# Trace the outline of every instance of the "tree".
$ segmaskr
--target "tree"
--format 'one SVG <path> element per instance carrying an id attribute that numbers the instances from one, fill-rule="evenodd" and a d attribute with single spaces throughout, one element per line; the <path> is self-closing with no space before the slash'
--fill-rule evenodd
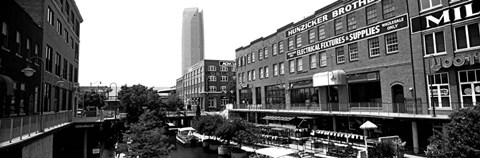
<path id="1" fill-rule="evenodd" d="M 238 119 L 237 131 L 236 131 L 234 136 L 233 139 L 234 140 L 238 143 L 240 147 L 243 145 L 253 145 L 260 142 L 262 138 L 259 135 L 259 133 L 261 133 L 260 129 L 254 125 L 254 124 L 244 120 L 240 119 Z"/>
<path id="2" fill-rule="evenodd" d="M 194 122 L 194 127 L 198 133 L 204 134 L 210 136 L 214 135 L 216 130 L 222 125 L 224 120 L 226 120 L 220 115 L 204 115 L 206 116 L 201 116 L 199 119 Z"/>
<path id="3" fill-rule="evenodd" d="M 105 95 L 103 95 L 94 91 L 85 91 L 82 95 L 82 99 L 83 99 L 81 104 L 85 105 L 84 106 L 84 108 L 91 106 L 92 107 L 100 108 L 105 105 L 105 103 L 104 105 Z"/>
<path id="4" fill-rule="evenodd" d="M 165 105 L 167 111 L 174 111 L 183 110 L 184 108 L 184 104 L 182 100 L 177 96 L 179 95 L 173 94 L 169 96 L 167 100 Z"/>
<path id="5" fill-rule="evenodd" d="M 129 157 L 142 157 L 156 158 L 168 155 L 170 151 L 174 148 L 174 145 L 170 143 L 168 135 L 168 126 L 165 121 L 165 112 L 157 110 L 146 110 L 140 117 L 138 122 L 130 124 L 130 130 L 126 133 L 124 133 L 123 138 L 124 143 L 119 143 L 119 151 L 126 154 L 128 158 Z"/>
<path id="6" fill-rule="evenodd" d="M 437 134 L 433 136 L 429 139 L 430 144 L 427 148 L 426 154 L 430 157 L 437 157 L 448 158 L 452 157 L 461 158 L 476 158 L 480 157 L 480 124 L 477 122 L 480 122 L 480 106 L 476 106 L 468 108 L 462 109 L 450 115 L 451 122 L 447 124 L 442 132 L 437 132 Z"/>
<path id="7" fill-rule="evenodd" d="M 138 84 L 139 85 L 134 85 L 130 87 L 126 86 L 127 85 L 122 86 L 120 91 L 118 95 L 121 105 L 125 110 L 127 114 L 127 123 L 132 123 L 137 122 L 139 117 L 145 109 L 156 110 L 162 110 L 165 108 L 156 90 L 153 90 L 153 88 L 148 88 L 145 86 Z"/>

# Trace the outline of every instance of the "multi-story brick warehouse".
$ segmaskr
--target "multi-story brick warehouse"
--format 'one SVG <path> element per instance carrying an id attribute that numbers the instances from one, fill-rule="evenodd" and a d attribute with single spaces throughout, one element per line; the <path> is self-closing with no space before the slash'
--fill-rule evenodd
<path id="1" fill-rule="evenodd" d="M 224 108 L 226 104 L 230 104 L 234 102 L 235 92 L 235 62 L 228 60 L 203 60 L 189 67 L 186 74 L 177 80 L 176 90 L 179 97 L 183 99 L 186 106 L 186 109 L 193 110 L 192 107 L 199 107 L 203 110 L 220 110 Z"/>
<path id="2" fill-rule="evenodd" d="M 58 143 L 61 138 L 53 135 L 62 127 L 71 123 L 76 102 L 76 89 L 78 85 L 79 45 L 80 24 L 83 20 L 76 5 L 74 0 L 5 0 L 0 2 L 1 13 L 0 18 L 0 42 L 1 50 L 0 61 L 1 65 L 0 72 L 2 76 L 8 76 L 7 80 L 3 78 L 0 89 L 7 87 L 7 93 L 0 93 L 0 132 L 0 152 L 7 157 L 21 157 L 41 150 L 46 152 L 35 153 L 43 157 L 50 157 L 64 154 L 57 149 L 53 146 L 62 146 L 62 143 Z"/>
<path id="3" fill-rule="evenodd" d="M 298 22 L 283 26 L 271 35 L 254 40 L 248 45 L 236 49 L 237 72 L 238 81 L 237 88 L 237 103 L 232 112 L 253 122 L 266 123 L 277 117 L 265 117 L 270 115 L 283 116 L 309 116 L 307 121 L 313 128 L 361 134 L 367 134 L 372 137 L 397 135 L 407 142 L 407 147 L 416 153 L 422 151 L 428 144 L 427 140 L 433 133 L 433 129 L 441 129 L 443 123 L 448 122 L 448 114 L 477 101 L 473 91 L 476 81 L 474 76 L 476 72 L 475 66 L 462 66 L 460 71 L 455 65 L 454 56 L 468 56 L 463 54 L 477 52 L 475 39 L 478 39 L 478 19 L 475 11 L 466 7 L 471 1 L 421 0 L 395 1 L 391 0 L 357 0 L 343 1 L 339 0 L 317 11 L 312 15 Z M 378 124 L 378 129 L 373 131 L 360 130 L 359 127 L 366 119 Z M 453 16 L 458 6 L 462 16 L 469 20 L 463 21 L 458 18 L 445 16 Z M 410 23 L 412 16 L 431 23 L 418 22 L 412 19 L 415 23 Z M 437 64 L 442 61 L 447 62 L 445 66 L 428 66 Z M 459 87 L 464 87 L 468 93 L 460 93 Z M 431 74 L 431 82 L 427 82 L 427 74 Z M 412 30 L 419 24 L 420 30 Z M 430 93 L 427 86 L 433 87 Z M 428 60 L 435 57 L 436 62 Z M 452 14 L 444 13 L 448 9 Z M 461 101 L 464 104 L 454 104 Z"/>

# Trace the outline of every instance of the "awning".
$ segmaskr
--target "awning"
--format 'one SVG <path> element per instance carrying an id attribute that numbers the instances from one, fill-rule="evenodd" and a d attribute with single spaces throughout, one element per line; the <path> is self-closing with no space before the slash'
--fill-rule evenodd
<path id="1" fill-rule="evenodd" d="M 313 75 L 313 86 L 315 87 L 333 85 L 343 85 L 347 84 L 346 79 L 346 75 L 344 71 L 342 70 L 332 70 L 334 71 L 329 71 L 325 72 L 317 73 Z"/>
<path id="2" fill-rule="evenodd" d="M 9 77 L 4 75 L 0 75 L 0 95 L 11 95 L 15 94 L 13 92 L 13 80 Z"/>
<path id="3" fill-rule="evenodd" d="M 307 120 L 305 119 L 317 119 L 317 117 L 303 116 L 301 116 L 299 117 L 296 118 Z"/>
<path id="4" fill-rule="evenodd" d="M 276 116 L 266 116 L 261 119 L 267 120 L 271 120 L 286 121 L 290 121 L 294 119 L 294 117 L 277 116 Z"/>
<path id="5" fill-rule="evenodd" d="M 281 157 L 284 156 L 295 153 L 295 151 L 291 149 L 284 148 L 270 147 L 272 148 L 267 148 L 259 149 L 255 151 L 258 154 L 260 154 L 268 156 L 275 158 Z"/>

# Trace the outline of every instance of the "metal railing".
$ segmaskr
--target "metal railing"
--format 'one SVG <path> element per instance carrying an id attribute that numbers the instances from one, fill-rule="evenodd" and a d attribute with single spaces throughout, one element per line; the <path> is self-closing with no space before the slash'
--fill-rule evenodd
<path id="1" fill-rule="evenodd" d="M 431 115 L 434 109 L 430 108 L 430 104 L 424 102 L 414 103 L 392 103 L 370 102 L 351 102 L 347 103 L 319 103 L 321 104 L 313 103 L 293 103 L 289 105 L 283 104 L 235 104 L 232 109 L 247 110 L 275 110 L 280 111 L 323 112 L 328 112 L 360 114 L 379 115 L 390 115 L 394 116 L 397 115 L 399 116 L 404 114 L 413 115 Z M 471 105 L 464 103 L 450 103 L 448 104 L 443 104 L 441 108 L 436 104 L 435 111 L 447 111 L 440 114 L 447 116 L 450 112 L 458 110 L 458 107 L 462 107 L 462 105 Z"/>
<path id="2" fill-rule="evenodd" d="M 72 111 L 65 111 L 59 112 L 49 114 L 37 115 L 33 115 L 17 117 L 7 118 L 0 118 L 0 143 L 8 141 L 10 142 L 14 139 L 18 138 L 21 140 L 25 138 L 25 137 L 29 137 L 33 134 L 39 133 L 41 131 L 47 130 L 64 123 L 71 122 L 72 120 Z M 40 126 L 40 120 L 43 120 L 43 130 Z"/>

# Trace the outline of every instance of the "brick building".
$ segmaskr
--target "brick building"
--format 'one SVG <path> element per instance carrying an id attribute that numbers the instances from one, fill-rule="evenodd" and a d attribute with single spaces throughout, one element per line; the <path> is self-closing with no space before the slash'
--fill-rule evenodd
<path id="1" fill-rule="evenodd" d="M 383 0 L 340 0 L 318 10 L 312 15 L 300 21 L 283 26 L 271 34 L 253 41 L 248 45 L 236 49 L 237 75 L 237 103 L 231 112 L 252 122 L 267 124 L 278 121 L 282 121 L 281 117 L 309 118 L 304 120 L 311 128 L 367 135 L 373 137 L 397 135 L 407 142 L 407 148 L 416 153 L 423 151 L 428 143 L 427 139 L 433 134 L 433 129 L 440 129 L 448 119 L 448 115 L 462 107 L 476 105 L 476 78 L 478 54 L 478 11 L 469 5 L 473 1 L 449 0 L 411 0 L 405 1 Z M 367 119 L 378 125 L 378 129 L 370 131 L 358 129 Z"/>
<path id="2" fill-rule="evenodd" d="M 177 80 L 176 90 L 179 97 L 185 101 L 186 109 L 195 110 L 191 107 L 199 107 L 203 110 L 209 111 L 210 110 L 220 110 L 224 108 L 226 104 L 234 103 L 235 91 L 235 62 L 228 60 L 203 60 L 189 67 L 186 74 Z"/>

